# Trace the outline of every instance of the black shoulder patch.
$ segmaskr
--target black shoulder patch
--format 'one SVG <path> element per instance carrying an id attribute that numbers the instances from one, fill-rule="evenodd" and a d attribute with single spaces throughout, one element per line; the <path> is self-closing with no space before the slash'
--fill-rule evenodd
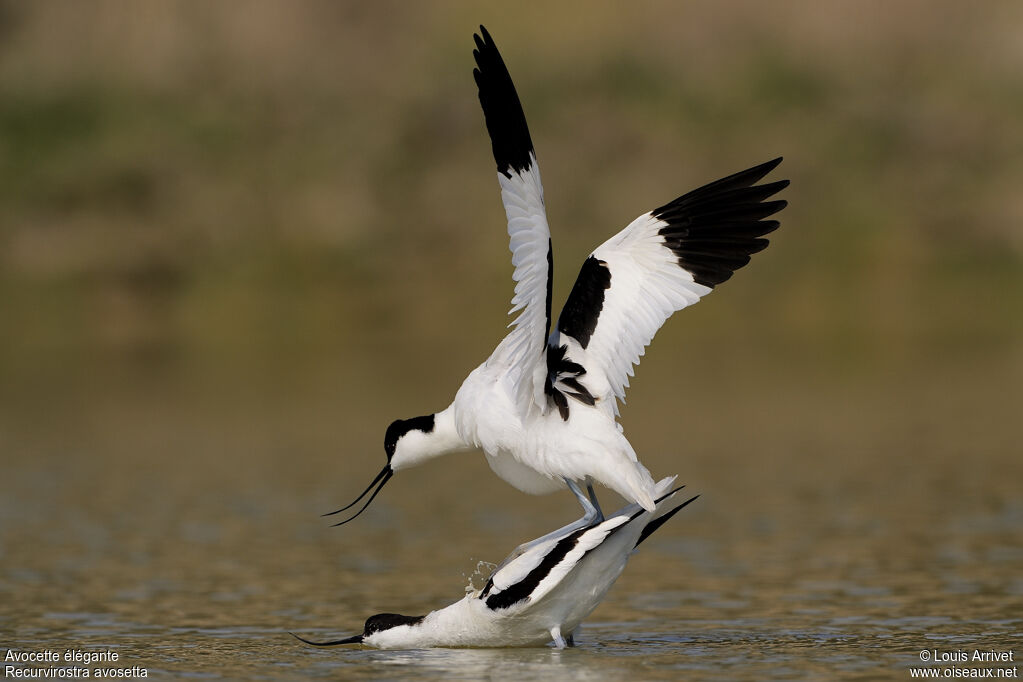
<path id="1" fill-rule="evenodd" d="M 526 575 L 521 581 L 494 595 L 489 595 L 490 590 L 493 586 L 492 580 L 488 580 L 487 586 L 479 598 L 486 598 L 485 603 L 492 610 L 504 609 L 529 598 L 541 581 L 548 576 L 551 571 L 576 545 L 580 536 L 590 528 L 581 528 L 559 541 L 548 553 L 537 566 Z"/>
<path id="2" fill-rule="evenodd" d="M 559 317 L 558 332 L 573 337 L 585 350 L 597 325 L 598 319 L 603 306 L 605 291 L 611 286 L 611 272 L 606 263 L 591 255 L 585 261 Z"/>
<path id="3" fill-rule="evenodd" d="M 484 27 L 480 26 L 481 36 L 473 34 L 476 47 L 473 53 L 477 66 L 473 73 L 478 89 L 480 102 L 484 113 L 486 125 L 492 144 L 493 153 L 499 172 L 510 178 L 512 171 L 521 173 L 531 167 L 530 154 L 534 149 L 521 105 L 510 75 L 492 38 Z"/>
<path id="4" fill-rule="evenodd" d="M 419 430 L 425 433 L 429 433 L 433 431 L 435 424 L 435 416 L 432 414 L 404 420 L 400 419 L 393 422 L 388 426 L 385 435 L 385 449 L 389 462 L 394 453 L 397 442 L 404 434 L 412 430 Z"/>
<path id="5" fill-rule="evenodd" d="M 566 395 L 573 397 L 590 406 L 595 405 L 596 399 L 592 394 L 578 379 L 587 373 L 583 366 L 566 357 L 567 349 L 566 345 L 553 346 L 547 345 L 546 352 L 547 376 L 545 380 L 544 392 L 557 408 L 562 419 L 567 421 L 569 417 L 569 407 Z"/>
<path id="6" fill-rule="evenodd" d="M 651 212 L 654 217 L 667 223 L 659 232 L 666 246 L 677 257 L 680 267 L 692 274 L 696 282 L 711 288 L 730 278 L 734 271 L 747 264 L 752 254 L 766 248 L 768 240 L 761 237 L 780 226 L 777 220 L 763 220 L 788 205 L 784 200 L 764 201 L 789 185 L 788 179 L 761 185 L 754 185 L 781 162 L 781 157 L 716 181 L 692 191 Z"/>
<path id="7" fill-rule="evenodd" d="M 366 620 L 363 637 L 367 637 L 375 633 L 391 629 L 398 626 L 407 625 L 411 626 L 416 625 L 423 621 L 426 616 L 407 616 L 399 614 L 385 613 L 372 616 Z"/>

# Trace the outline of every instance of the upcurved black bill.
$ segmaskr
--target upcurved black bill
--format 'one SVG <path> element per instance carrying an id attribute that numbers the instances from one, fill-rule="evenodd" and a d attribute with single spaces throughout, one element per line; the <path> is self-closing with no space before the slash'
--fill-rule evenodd
<path id="1" fill-rule="evenodd" d="M 295 638 L 307 644 L 320 647 L 348 644 L 361 644 L 363 641 L 363 635 L 358 635 L 343 639 L 324 642 L 319 642 L 308 640 L 294 633 L 288 632 Z"/>
<path id="2" fill-rule="evenodd" d="M 335 511 L 321 515 L 324 516 L 330 516 L 345 511 L 355 505 L 372 490 L 373 491 L 369 498 L 361 508 L 357 512 L 347 519 L 332 526 L 339 526 L 353 520 L 361 514 L 369 505 L 384 486 L 393 474 L 393 471 L 388 463 L 375 478 L 363 493 L 347 506 Z"/>

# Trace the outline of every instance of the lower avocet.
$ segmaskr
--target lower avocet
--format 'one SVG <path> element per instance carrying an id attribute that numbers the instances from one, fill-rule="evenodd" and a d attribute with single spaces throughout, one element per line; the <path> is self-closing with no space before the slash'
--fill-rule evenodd
<path id="1" fill-rule="evenodd" d="M 516 549 L 489 577 L 484 588 L 446 607 L 423 616 L 409 616 L 388 613 L 374 615 L 367 620 L 362 634 L 333 641 L 317 642 L 298 637 L 304 642 L 318 646 L 362 644 L 379 648 L 474 647 L 540 646 L 552 642 L 559 648 L 571 643 L 573 632 L 604 598 L 638 545 L 695 497 L 679 502 L 679 488 L 668 491 L 675 477 L 664 479 L 655 485 L 656 502 L 652 512 L 632 503 L 602 521 L 594 521 L 583 527 L 572 524 Z"/>

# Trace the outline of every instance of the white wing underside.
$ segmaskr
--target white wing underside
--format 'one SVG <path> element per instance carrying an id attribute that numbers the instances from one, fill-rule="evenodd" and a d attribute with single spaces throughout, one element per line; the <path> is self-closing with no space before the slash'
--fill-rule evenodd
<path id="1" fill-rule="evenodd" d="M 482 28 L 475 37 L 475 77 L 494 156 L 508 226 L 515 284 L 511 313 L 518 313 L 511 324 L 512 330 L 487 362 L 499 365 L 522 418 L 556 405 L 563 419 L 569 419 L 569 398 L 617 415 L 635 366 L 658 329 L 672 313 L 699 300 L 768 244 L 761 236 L 778 227 L 778 222 L 761 220 L 784 207 L 785 201 L 763 202 L 788 184 L 786 180 L 755 187 L 755 183 L 780 163 L 779 158 L 710 183 L 641 216 L 590 254 L 555 329 L 551 330 L 551 247 L 539 169 L 520 102 L 506 67 L 491 36 Z"/>
<path id="2" fill-rule="evenodd" d="M 547 345 L 569 344 L 569 359 L 586 367 L 585 383 L 615 416 L 619 415 L 618 401 L 624 403 L 630 377 L 657 331 L 673 313 L 694 303 L 713 289 L 694 281 L 693 275 L 678 265 L 677 258 L 664 245 L 663 237 L 657 232 L 667 224 L 647 212 L 592 252 L 592 256 L 604 262 L 611 272 L 611 285 L 605 295 L 597 326 L 585 349 L 556 330 L 548 337 L 548 291 L 550 232 L 545 213 L 539 171 L 534 156 L 530 170 L 508 177 L 498 173 L 508 224 L 516 287 L 509 314 L 520 313 L 510 325 L 513 329 L 494 354 L 508 367 L 517 402 L 524 415 L 535 409 L 545 412 L 551 407 L 543 391 L 548 372 L 545 355 Z"/>
<path id="3" fill-rule="evenodd" d="M 677 258 L 665 247 L 663 237 L 657 232 L 667 224 L 647 212 L 592 252 L 592 256 L 605 263 L 611 274 L 610 287 L 606 290 L 597 325 L 585 349 L 575 346 L 570 348 L 570 358 L 586 368 L 585 382 L 617 417 L 618 403 L 609 399 L 612 395 L 624 404 L 630 377 L 657 331 L 674 312 L 693 304 L 712 291 L 711 287 L 697 283 L 689 272 L 679 266 Z"/>
<path id="4" fill-rule="evenodd" d="M 516 401 L 526 413 L 530 404 L 545 406 L 543 390 L 546 373 L 545 353 L 549 321 L 548 283 L 550 264 L 550 233 L 545 212 L 541 179 L 535 155 L 530 153 L 531 167 L 523 172 L 511 172 L 511 177 L 498 173 L 502 199 L 506 212 L 514 270 L 513 279 L 516 283 L 509 315 L 519 313 L 509 326 L 514 328 L 495 351 L 494 356 L 507 366 L 515 388 Z"/>

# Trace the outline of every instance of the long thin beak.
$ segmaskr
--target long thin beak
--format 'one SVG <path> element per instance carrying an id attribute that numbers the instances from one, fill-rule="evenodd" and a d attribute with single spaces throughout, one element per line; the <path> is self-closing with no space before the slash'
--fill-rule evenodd
<path id="1" fill-rule="evenodd" d="M 332 526 L 339 526 L 353 520 L 361 514 L 369 505 L 395 472 L 392 471 L 389 462 L 381 471 L 362 494 L 347 506 L 335 511 L 321 515 L 324 516 L 330 516 L 345 511 L 355 505 L 372 490 L 374 490 L 366 502 L 357 512 L 347 519 Z"/>
<path id="2" fill-rule="evenodd" d="M 301 641 L 310 645 L 321 647 L 349 644 L 361 644 L 363 641 L 363 636 L 359 635 L 339 640 L 323 642 L 317 642 L 306 639 L 294 633 L 289 632 L 292 636 Z"/>

